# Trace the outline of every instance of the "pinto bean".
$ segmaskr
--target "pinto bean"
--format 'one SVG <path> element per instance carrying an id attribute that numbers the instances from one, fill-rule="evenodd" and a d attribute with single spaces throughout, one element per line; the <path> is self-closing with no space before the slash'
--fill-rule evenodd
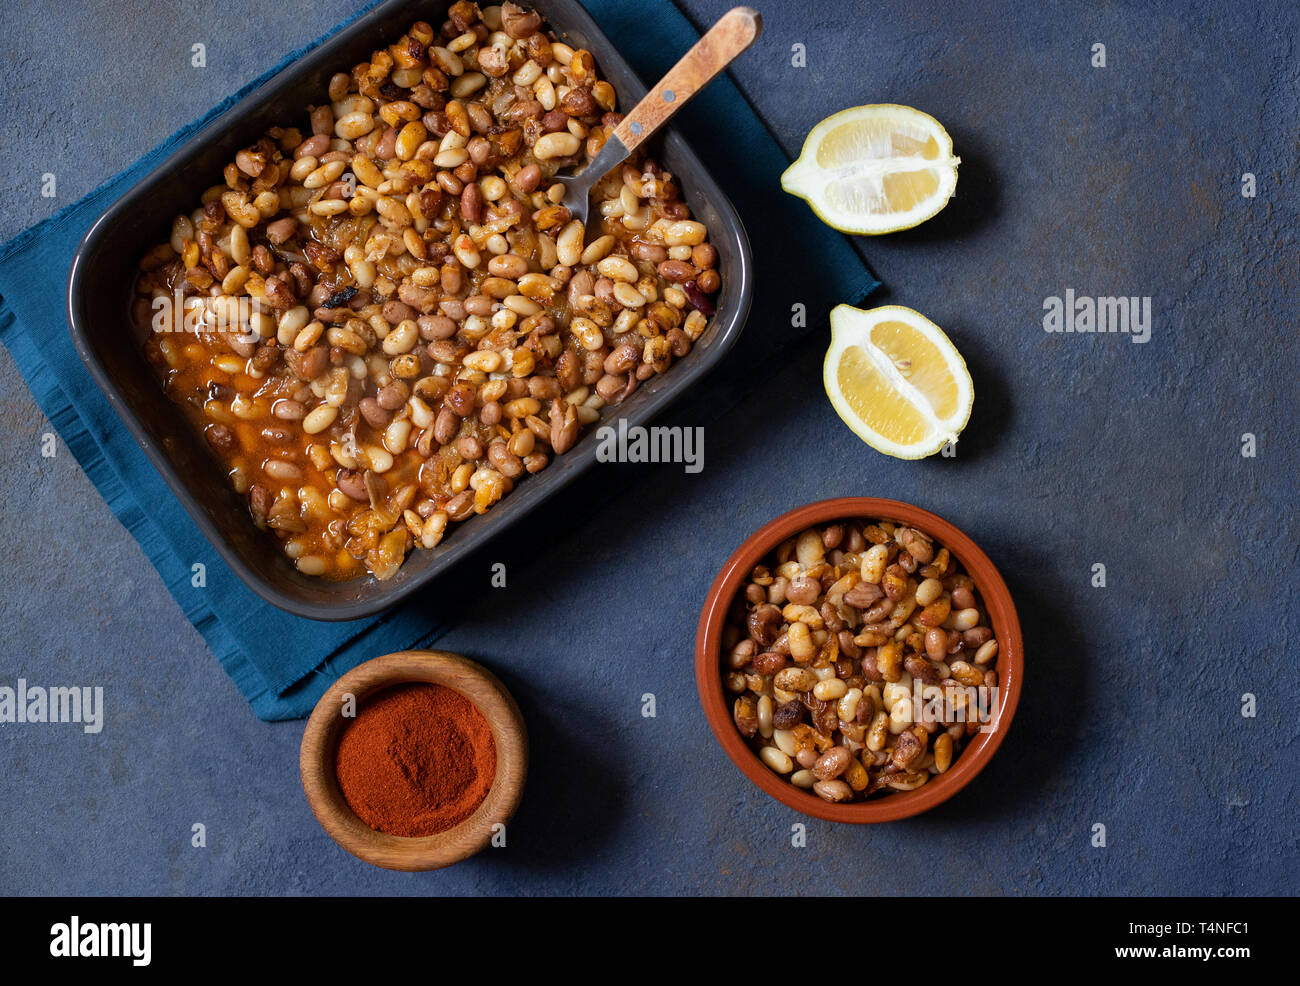
<path id="1" fill-rule="evenodd" d="M 356 501 L 364 503 L 369 502 L 369 496 L 365 483 L 363 474 L 360 470 L 340 469 L 336 475 L 335 485 L 350 498 Z"/>
<path id="2" fill-rule="evenodd" d="M 410 388 L 404 381 L 396 380 L 380 388 L 376 394 L 375 399 L 380 408 L 390 412 L 396 411 L 404 405 L 410 396 Z"/>
<path id="3" fill-rule="evenodd" d="M 386 427 L 392 418 L 392 412 L 381 405 L 375 397 L 366 397 L 359 402 L 358 409 L 368 424 L 377 429 Z"/>
<path id="4" fill-rule="evenodd" d="M 439 412 L 435 420 L 433 431 L 435 439 L 443 445 L 449 444 L 455 437 L 460 427 L 460 417 L 449 407 L 443 407 Z"/>
<path id="5" fill-rule="evenodd" d="M 542 176 L 540 166 L 534 162 L 517 171 L 513 180 L 518 190 L 526 194 L 530 194 L 537 189 L 540 184 Z M 540 103 L 537 107 L 540 111 Z"/>

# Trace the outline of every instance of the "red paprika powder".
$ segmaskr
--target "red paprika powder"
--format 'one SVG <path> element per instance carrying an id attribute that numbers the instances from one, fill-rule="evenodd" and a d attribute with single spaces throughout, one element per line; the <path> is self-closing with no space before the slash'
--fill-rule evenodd
<path id="1" fill-rule="evenodd" d="M 478 708 L 458 692 L 441 685 L 417 682 L 388 688 L 363 704 L 355 718 L 342 730 L 336 762 L 336 775 L 345 800 L 362 821 L 372 828 L 395 836 L 423 837 L 450 829 L 470 816 L 487 796 L 495 777 L 496 751 L 490 725 Z"/>

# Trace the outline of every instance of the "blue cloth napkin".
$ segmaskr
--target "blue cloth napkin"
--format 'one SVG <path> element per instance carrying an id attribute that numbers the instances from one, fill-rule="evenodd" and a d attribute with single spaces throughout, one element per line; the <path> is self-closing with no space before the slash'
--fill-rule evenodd
<path id="1" fill-rule="evenodd" d="M 343 623 L 323 623 L 294 617 L 262 601 L 229 570 L 172 495 L 85 370 L 70 340 L 62 304 L 50 305 L 50 298 L 62 298 L 72 257 L 84 233 L 98 215 L 193 132 L 294 59 L 346 25 L 341 24 L 308 47 L 292 53 L 272 69 L 76 203 L 0 247 L 0 335 L 41 408 L 105 500 L 159 572 L 174 598 L 262 720 L 304 717 L 334 678 L 364 660 L 389 651 L 429 645 L 446 630 L 433 589 L 377 617 Z M 803 333 L 825 325 L 825 315 L 836 302 L 857 303 L 878 285 L 848 241 L 822 226 L 805 206 L 780 191 L 778 177 L 789 161 L 731 80 L 722 76 L 682 112 L 676 125 L 689 139 L 746 221 L 756 260 L 757 288 L 746 333 L 713 378 L 709 401 L 691 400 L 688 405 L 696 423 L 720 413 L 752 383 L 779 350 Z M 589 11 L 645 82 L 659 78 L 699 34 L 675 7 L 663 3 L 648 17 L 645 5 L 588 0 Z M 808 305 L 807 329 L 791 329 L 791 305 Z M 192 565 L 206 565 L 206 586 L 192 585 Z M 718 134 L 717 120 L 730 121 L 726 134 Z"/>

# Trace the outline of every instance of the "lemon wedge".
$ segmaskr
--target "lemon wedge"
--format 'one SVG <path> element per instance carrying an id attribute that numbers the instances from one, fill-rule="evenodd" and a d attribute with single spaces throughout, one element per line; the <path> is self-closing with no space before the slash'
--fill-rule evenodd
<path id="1" fill-rule="evenodd" d="M 832 339 L 823 366 L 823 383 L 832 406 L 852 431 L 878 451 L 897 458 L 916 459 L 931 455 L 956 439 L 969 419 L 973 401 L 973 385 L 963 357 L 940 328 L 915 310 L 900 306 L 887 306 L 864 311 L 842 303 L 832 310 L 830 317 Z"/>
<path id="2" fill-rule="evenodd" d="M 875 235 L 911 228 L 939 213 L 956 191 L 958 158 L 954 156 L 951 138 L 937 120 L 919 110 L 896 104 L 873 104 L 846 109 L 819 122 L 809 134 L 798 159 L 782 174 L 782 189 L 807 200 L 820 219 L 841 232 Z"/>

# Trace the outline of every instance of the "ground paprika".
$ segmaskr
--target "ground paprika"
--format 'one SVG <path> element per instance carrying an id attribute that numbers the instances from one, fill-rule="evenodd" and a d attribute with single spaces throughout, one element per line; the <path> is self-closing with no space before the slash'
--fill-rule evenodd
<path id="1" fill-rule="evenodd" d="M 426 836 L 450 829 L 470 816 L 488 794 L 496 774 L 496 746 L 487 720 L 469 700 L 449 687 L 415 681 L 387 689 L 362 704 L 357 715 L 342 731 L 336 762 L 336 775 L 345 800 L 360 819 L 372 828 L 393 835 L 412 837 Z"/>

